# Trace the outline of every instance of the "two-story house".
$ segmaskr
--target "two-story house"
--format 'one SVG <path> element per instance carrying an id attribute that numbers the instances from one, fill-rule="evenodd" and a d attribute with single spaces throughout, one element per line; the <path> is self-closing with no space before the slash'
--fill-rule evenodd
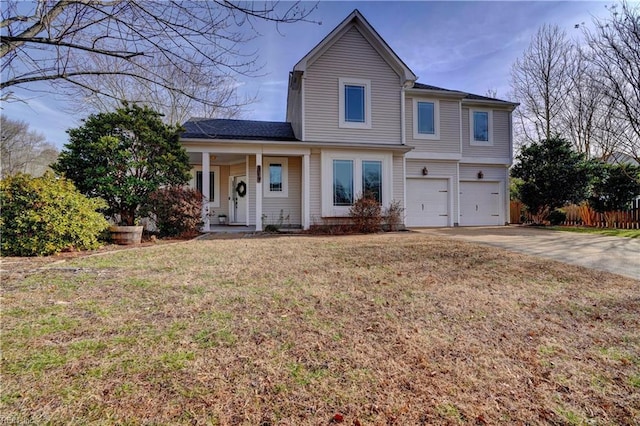
<path id="1" fill-rule="evenodd" d="M 357 9 L 352 13 L 294 66 L 289 77 L 286 123 L 220 119 L 193 119 L 187 122 L 181 139 L 193 163 L 192 186 L 200 189 L 208 199 L 207 211 L 226 214 L 230 223 L 248 225 L 260 230 L 267 224 L 281 221 L 307 230 L 312 224 L 330 223 L 334 218 L 348 217 L 349 208 L 357 197 L 368 190 L 385 207 L 395 200 L 404 206 L 404 222 L 407 227 L 441 226 L 502 225 L 509 219 L 508 169 L 512 161 L 511 113 L 518 104 L 415 82 L 418 78 L 377 33 Z M 213 216 L 204 214 L 206 229 Z"/>

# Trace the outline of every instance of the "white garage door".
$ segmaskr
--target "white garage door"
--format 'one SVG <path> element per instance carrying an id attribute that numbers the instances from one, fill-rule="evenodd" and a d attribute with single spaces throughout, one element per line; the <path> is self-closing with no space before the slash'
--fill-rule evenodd
<path id="1" fill-rule="evenodd" d="M 448 179 L 407 179 L 406 222 L 406 226 L 413 227 L 430 226 L 434 227 L 449 226 L 449 190 Z"/>
<path id="2" fill-rule="evenodd" d="M 500 183 L 496 182 L 460 182 L 460 226 L 467 226 L 498 225 L 503 225 L 504 221 L 501 216 L 501 206 Z"/>

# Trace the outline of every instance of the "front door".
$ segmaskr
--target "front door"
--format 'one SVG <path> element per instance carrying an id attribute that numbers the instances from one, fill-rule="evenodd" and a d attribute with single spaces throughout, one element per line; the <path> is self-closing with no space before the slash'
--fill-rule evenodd
<path id="1" fill-rule="evenodd" d="M 242 224 L 246 224 L 246 220 L 248 191 L 247 176 L 237 176 L 232 179 L 232 186 L 231 190 L 232 196 L 232 222 Z"/>

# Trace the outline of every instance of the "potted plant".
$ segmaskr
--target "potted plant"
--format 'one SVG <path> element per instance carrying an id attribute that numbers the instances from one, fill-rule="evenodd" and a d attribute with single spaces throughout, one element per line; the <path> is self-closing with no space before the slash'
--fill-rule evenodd
<path id="1" fill-rule="evenodd" d="M 227 219 L 227 215 L 225 214 L 219 214 L 218 217 L 219 224 L 224 225 L 226 224 Z"/>

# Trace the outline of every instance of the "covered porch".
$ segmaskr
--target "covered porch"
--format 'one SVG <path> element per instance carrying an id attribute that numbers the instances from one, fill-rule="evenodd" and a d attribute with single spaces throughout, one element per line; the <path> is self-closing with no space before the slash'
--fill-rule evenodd
<path id="1" fill-rule="evenodd" d="M 232 144 L 216 143 L 185 144 L 192 168 L 190 186 L 202 192 L 205 198 L 202 214 L 204 232 L 250 232 L 261 231 L 270 224 L 285 228 L 309 229 L 310 225 L 310 150 L 305 148 L 249 144 L 236 141 Z"/>

